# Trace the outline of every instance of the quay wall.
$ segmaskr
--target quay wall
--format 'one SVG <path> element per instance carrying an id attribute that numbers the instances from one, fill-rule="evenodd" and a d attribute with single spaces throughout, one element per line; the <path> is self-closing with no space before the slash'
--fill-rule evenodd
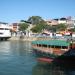
<path id="1" fill-rule="evenodd" d="M 51 38 L 49 37 L 22 37 L 22 38 L 15 36 L 17 37 L 14 36 L 10 38 L 7 40 L 12 40 L 10 41 L 17 40 L 25 41 L 29 41 L 42 40 L 51 40 Z"/>

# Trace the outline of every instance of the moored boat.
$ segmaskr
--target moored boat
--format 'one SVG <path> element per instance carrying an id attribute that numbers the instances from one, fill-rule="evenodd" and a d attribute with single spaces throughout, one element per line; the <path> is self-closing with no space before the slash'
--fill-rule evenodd
<path id="1" fill-rule="evenodd" d="M 68 41 L 62 40 L 42 40 L 40 41 L 33 41 L 32 44 L 33 51 L 35 52 L 39 60 L 41 59 L 42 60 L 48 59 L 47 62 L 50 58 L 50 61 L 52 59 L 53 61 L 56 57 L 57 59 L 59 55 L 60 56 L 67 52 L 73 47 L 73 49 L 75 45 L 73 44 L 72 46 L 72 43 Z"/>
<path id="2" fill-rule="evenodd" d="M 9 39 L 10 37 L 11 39 L 11 34 L 9 25 L 6 24 L 8 23 L 0 23 L 0 41 Z"/>

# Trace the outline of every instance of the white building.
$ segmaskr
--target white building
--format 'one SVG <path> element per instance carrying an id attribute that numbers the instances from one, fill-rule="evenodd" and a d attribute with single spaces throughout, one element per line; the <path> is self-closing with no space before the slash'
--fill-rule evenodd
<path id="1" fill-rule="evenodd" d="M 72 17 L 72 20 L 75 27 L 75 17 Z"/>
<path id="2" fill-rule="evenodd" d="M 67 19 L 65 18 L 60 18 L 58 21 L 59 24 L 63 23 L 61 24 L 66 24 L 67 23 Z"/>

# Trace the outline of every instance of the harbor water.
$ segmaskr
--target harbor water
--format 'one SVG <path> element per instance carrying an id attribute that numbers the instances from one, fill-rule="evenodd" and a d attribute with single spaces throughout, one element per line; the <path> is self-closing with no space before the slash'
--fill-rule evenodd
<path id="1" fill-rule="evenodd" d="M 43 63 L 45 64 L 38 62 L 37 63 L 36 57 L 33 52 L 32 48 L 31 47 L 31 42 L 19 41 L 0 41 L 0 75 L 75 75 L 75 69 L 73 68 L 69 68 L 69 65 L 68 68 L 64 67 L 60 65 L 59 66 L 55 64 L 49 64 Z"/>

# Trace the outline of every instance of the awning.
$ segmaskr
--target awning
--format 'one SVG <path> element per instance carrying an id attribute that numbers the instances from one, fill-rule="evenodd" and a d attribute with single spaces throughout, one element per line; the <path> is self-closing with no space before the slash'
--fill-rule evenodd
<path id="1" fill-rule="evenodd" d="M 57 46 L 69 46 L 70 44 L 71 43 L 63 40 L 42 40 L 40 41 L 33 41 L 32 44 L 39 44 L 44 45 Z"/>

